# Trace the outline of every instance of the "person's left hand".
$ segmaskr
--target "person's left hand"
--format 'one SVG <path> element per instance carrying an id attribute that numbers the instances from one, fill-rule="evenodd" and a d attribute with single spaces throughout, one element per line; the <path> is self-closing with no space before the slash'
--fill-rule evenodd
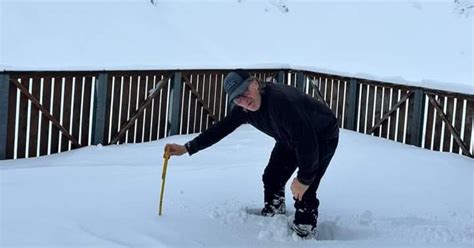
<path id="1" fill-rule="evenodd" d="M 294 198 L 301 202 L 302 199 L 304 194 L 309 187 L 309 185 L 305 185 L 303 184 L 295 177 L 291 185 L 291 190 Z"/>

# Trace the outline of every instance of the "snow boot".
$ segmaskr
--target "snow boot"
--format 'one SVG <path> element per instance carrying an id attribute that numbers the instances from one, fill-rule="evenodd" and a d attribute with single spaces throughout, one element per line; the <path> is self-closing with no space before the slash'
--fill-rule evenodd
<path id="1" fill-rule="evenodd" d="M 315 238 L 317 233 L 316 230 L 318 213 L 316 209 L 306 208 L 308 207 L 304 207 L 300 208 L 297 208 L 295 214 L 295 218 L 291 227 L 292 230 L 299 236 L 306 239 L 311 239 Z"/>
<path id="2" fill-rule="evenodd" d="M 264 207 L 261 212 L 262 215 L 271 217 L 277 214 L 285 214 L 286 212 L 285 200 L 284 189 L 283 189 L 281 190 L 280 190 L 276 193 L 269 193 L 265 192 L 265 198 Z"/>

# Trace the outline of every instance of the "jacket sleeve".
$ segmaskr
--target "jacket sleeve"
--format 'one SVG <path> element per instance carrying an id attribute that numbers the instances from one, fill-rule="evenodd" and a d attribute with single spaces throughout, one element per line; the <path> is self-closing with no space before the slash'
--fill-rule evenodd
<path id="1" fill-rule="evenodd" d="M 216 143 L 232 132 L 247 120 L 246 114 L 241 107 L 235 107 L 231 110 L 230 114 L 220 121 L 216 123 L 192 140 L 186 143 L 185 146 L 189 154 L 189 156 L 212 145 Z"/>
<path id="2" fill-rule="evenodd" d="M 319 154 L 319 144 L 317 135 L 312 127 L 309 119 L 302 109 L 302 106 L 295 106 L 291 101 L 283 100 L 279 109 L 279 121 L 281 121 L 284 132 L 287 134 L 290 144 L 295 149 L 298 165 L 297 177 L 300 182 L 306 185 L 310 185 L 314 180 L 319 161 L 318 162 Z"/>

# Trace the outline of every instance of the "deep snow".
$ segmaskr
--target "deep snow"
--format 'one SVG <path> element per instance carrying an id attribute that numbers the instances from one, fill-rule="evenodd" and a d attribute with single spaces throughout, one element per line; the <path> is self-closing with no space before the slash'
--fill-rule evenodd
<path id="1" fill-rule="evenodd" d="M 473 199 L 474 169 L 472 159 L 459 155 L 431 151 L 390 141 L 343 130 L 338 150 L 319 190 L 319 196 L 321 201 L 319 223 L 320 240 L 303 241 L 288 234 L 287 224 L 294 212 L 291 201 L 287 201 L 290 217 L 268 218 L 246 214 L 246 209 L 259 209 L 263 204 L 261 176 L 274 141 L 249 126 L 244 126 L 216 145 L 193 156 L 173 157 L 169 162 L 164 201 L 163 216 L 159 217 L 157 211 L 161 181 L 163 145 L 169 142 L 183 143 L 195 136 L 175 136 L 149 143 L 103 147 L 94 146 L 41 158 L 0 161 L 1 211 L 1 247 L 62 247 L 66 246 L 97 247 L 145 246 L 152 247 L 305 247 L 317 245 L 333 247 L 472 247 L 474 243 Z"/>

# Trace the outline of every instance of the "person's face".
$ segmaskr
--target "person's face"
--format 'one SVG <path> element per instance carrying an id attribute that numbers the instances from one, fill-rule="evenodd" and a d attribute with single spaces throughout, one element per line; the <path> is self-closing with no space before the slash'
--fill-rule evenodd
<path id="1" fill-rule="evenodd" d="M 256 111 L 260 108 L 261 104 L 261 95 L 258 88 L 258 83 L 254 78 L 250 83 L 246 90 L 240 95 L 235 98 L 234 98 L 233 102 L 238 106 L 242 107 L 250 111 Z"/>

